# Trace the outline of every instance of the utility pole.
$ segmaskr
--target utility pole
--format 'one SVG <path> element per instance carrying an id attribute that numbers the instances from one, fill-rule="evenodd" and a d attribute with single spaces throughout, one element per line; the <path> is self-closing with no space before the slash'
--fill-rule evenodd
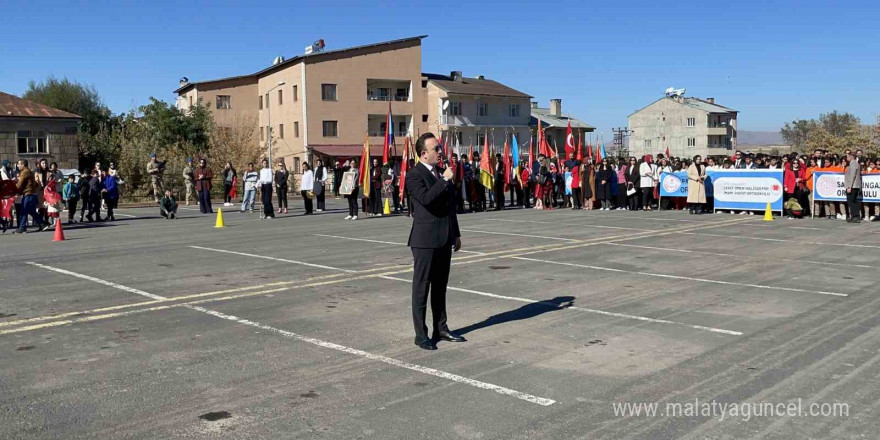
<path id="1" fill-rule="evenodd" d="M 613 143 L 617 152 L 617 157 L 625 157 L 629 155 L 628 147 L 626 149 L 626 137 L 630 136 L 634 132 L 627 127 L 622 128 L 618 127 L 612 129 L 614 134 Z"/>

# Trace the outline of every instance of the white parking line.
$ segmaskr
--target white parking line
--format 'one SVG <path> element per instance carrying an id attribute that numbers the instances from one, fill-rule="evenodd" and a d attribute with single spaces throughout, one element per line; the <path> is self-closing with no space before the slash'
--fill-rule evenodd
<path id="1" fill-rule="evenodd" d="M 762 289 L 804 293 L 811 293 L 843 297 L 847 297 L 848 294 L 833 292 L 808 290 L 804 289 L 774 286 L 733 282 L 681 276 L 628 270 L 598 266 L 587 265 L 574 263 L 562 262 L 525 257 L 506 257 L 519 260 L 561 265 L 575 267 L 604 271 L 646 276 L 662 278 L 684 280 L 707 283 L 748 287 Z"/>
<path id="2" fill-rule="evenodd" d="M 312 235 L 323 237 L 341 239 L 356 241 L 370 242 L 374 243 L 385 244 L 400 246 L 406 246 L 406 243 L 393 242 L 367 239 L 348 237 L 332 235 L 322 234 L 314 234 Z M 485 253 L 481 252 L 462 250 L 458 251 L 464 253 L 469 253 L 477 255 L 486 255 Z"/>
<path id="3" fill-rule="evenodd" d="M 193 305 L 182 305 L 189 309 L 234 322 L 258 328 L 314 345 L 385 363 L 394 366 L 487 390 L 514 397 L 521 400 L 543 406 L 549 406 L 555 403 L 555 400 L 536 396 L 490 383 L 477 380 L 431 368 L 341 345 L 301 335 L 235 316 Z M 167 300 L 168 298 L 86 275 L 36 263 L 30 262 L 28 264 L 105 285 L 153 299 Z"/>
<path id="4" fill-rule="evenodd" d="M 318 268 L 348 272 L 356 272 L 355 270 L 343 269 L 334 267 L 311 263 L 293 260 L 272 257 L 261 255 L 218 249 L 191 245 L 190 248 L 222 253 L 258 258 L 282 262 L 301 265 Z"/>
<path id="5" fill-rule="evenodd" d="M 525 237 L 546 239 L 553 240 L 573 242 L 577 242 L 580 240 L 555 237 L 534 235 L 513 233 L 494 232 L 468 229 L 460 229 L 460 231 L 467 232 L 481 233 L 485 234 L 496 235 L 501 235 L 519 237 Z"/>
<path id="6" fill-rule="evenodd" d="M 654 250 L 658 250 L 668 252 L 691 253 L 696 254 L 740 258 L 748 258 L 769 260 L 776 261 L 783 261 L 810 264 L 849 267 L 872 268 L 875 266 L 865 265 L 839 263 L 804 260 L 797 259 L 771 258 L 756 257 L 744 255 L 711 252 L 672 248 L 657 247 L 627 244 L 621 243 L 606 243 L 611 246 L 618 246 Z"/>
<path id="7" fill-rule="evenodd" d="M 778 242 L 783 242 L 804 245 L 831 246 L 880 249 L 880 246 L 874 245 L 851 244 L 847 243 L 838 243 L 816 242 L 805 241 L 798 239 L 779 239 L 760 237 L 737 235 L 711 234 L 707 233 L 685 232 L 680 232 L 681 234 L 716 237 L 734 239 L 741 239 L 765 241 Z"/>
<path id="8" fill-rule="evenodd" d="M 638 231 L 659 231 L 659 230 L 639 228 L 635 228 L 611 226 L 598 225 L 590 223 L 584 223 L 580 224 L 572 223 L 565 223 L 550 221 L 515 220 L 507 219 L 485 218 L 484 221 L 512 222 L 515 223 L 525 223 L 546 224 L 553 225 L 576 226 L 584 227 L 590 229 L 594 228 L 605 229 L 627 230 Z"/>
<path id="9" fill-rule="evenodd" d="M 630 319 L 654 323 L 680 325 L 700 330 L 706 330 L 712 332 L 738 336 L 742 335 L 742 332 L 717 328 L 689 324 L 661 319 L 651 318 L 642 316 L 619 313 L 573 306 L 565 308 L 569 309 L 608 316 Z M 448 290 L 458 291 L 499 299 L 503 299 L 535 304 L 546 304 L 548 307 L 559 308 L 557 304 L 525 298 L 500 295 L 468 289 L 447 286 Z M 412 283 L 412 280 L 390 276 L 379 276 L 381 278 Z"/>

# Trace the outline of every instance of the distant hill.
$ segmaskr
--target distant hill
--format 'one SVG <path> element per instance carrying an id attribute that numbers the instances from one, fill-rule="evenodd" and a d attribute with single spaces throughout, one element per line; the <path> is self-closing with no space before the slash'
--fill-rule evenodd
<path id="1" fill-rule="evenodd" d="M 762 145 L 784 145 L 783 139 L 778 131 L 747 131 L 739 130 L 737 134 L 737 146 Z"/>

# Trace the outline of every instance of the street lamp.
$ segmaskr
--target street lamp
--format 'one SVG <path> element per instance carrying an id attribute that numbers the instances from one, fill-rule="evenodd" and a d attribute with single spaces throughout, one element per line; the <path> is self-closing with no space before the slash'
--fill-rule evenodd
<path id="1" fill-rule="evenodd" d="M 285 81 L 280 81 L 277 85 L 269 89 L 267 92 L 266 108 L 267 112 L 267 142 L 268 160 L 271 168 L 273 166 L 272 159 L 272 150 L 271 145 L 272 131 L 270 113 L 270 108 L 271 92 L 277 88 L 285 85 Z"/>

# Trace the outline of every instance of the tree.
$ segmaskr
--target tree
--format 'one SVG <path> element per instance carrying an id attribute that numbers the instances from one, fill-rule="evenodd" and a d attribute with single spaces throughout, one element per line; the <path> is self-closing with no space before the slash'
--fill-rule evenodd
<path id="1" fill-rule="evenodd" d="M 794 151 L 804 152 L 811 131 L 816 128 L 818 124 L 813 120 L 795 120 L 790 123 L 785 123 L 784 127 L 779 131 L 784 141 L 791 146 Z"/>
<path id="2" fill-rule="evenodd" d="M 819 118 L 819 123 L 824 128 L 832 135 L 838 137 L 844 137 L 854 127 L 859 127 L 861 124 L 859 118 L 852 114 L 848 113 L 840 113 L 835 110 L 830 113 L 821 114 Z"/>
<path id="3" fill-rule="evenodd" d="M 27 91 L 21 96 L 25 99 L 79 115 L 82 119 L 80 127 L 81 131 L 94 135 L 101 129 L 101 125 L 110 118 L 111 112 L 104 104 L 94 86 L 85 85 L 65 78 L 59 79 L 51 76 L 44 81 L 38 83 L 33 80 L 29 82 Z"/>

